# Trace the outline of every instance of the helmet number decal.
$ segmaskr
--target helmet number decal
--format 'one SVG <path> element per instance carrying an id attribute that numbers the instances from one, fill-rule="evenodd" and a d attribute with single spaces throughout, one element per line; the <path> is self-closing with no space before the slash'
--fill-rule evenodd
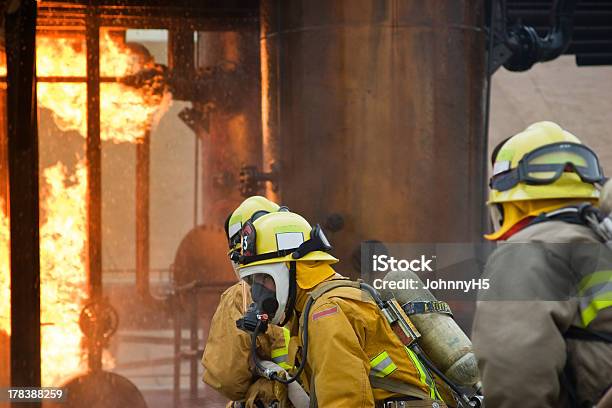
<path id="1" fill-rule="evenodd" d="M 256 255 L 256 231 L 251 221 L 249 221 L 243 226 L 241 234 L 242 236 L 241 240 L 242 254 L 244 256 L 252 256 Z"/>

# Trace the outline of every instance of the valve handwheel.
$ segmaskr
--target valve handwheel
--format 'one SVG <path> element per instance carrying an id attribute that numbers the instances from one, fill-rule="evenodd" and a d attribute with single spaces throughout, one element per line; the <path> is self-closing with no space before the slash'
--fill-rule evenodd
<path id="1" fill-rule="evenodd" d="M 112 335 L 117 331 L 119 319 L 116 309 L 112 307 L 107 300 L 103 299 L 86 304 L 81 312 L 79 319 L 79 325 L 84 335 L 90 340 L 101 346 L 105 346 Z"/>

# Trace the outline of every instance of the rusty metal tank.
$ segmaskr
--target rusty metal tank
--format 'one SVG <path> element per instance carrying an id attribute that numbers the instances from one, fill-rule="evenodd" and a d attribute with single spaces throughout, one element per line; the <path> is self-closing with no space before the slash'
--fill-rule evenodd
<path id="1" fill-rule="evenodd" d="M 186 234 L 179 245 L 173 267 L 173 276 L 177 288 L 199 280 L 205 286 L 198 291 L 198 308 L 203 324 L 206 338 L 208 326 L 223 291 L 238 280 L 227 256 L 228 248 L 223 226 L 226 218 L 243 200 L 240 191 L 240 170 L 243 165 L 261 166 L 261 123 L 258 30 L 255 26 L 235 31 L 215 31 L 197 32 L 196 76 L 209 81 L 202 94 L 194 96 L 193 110 L 195 121 L 192 127 L 200 141 L 200 189 L 199 224 Z"/>
<path id="2" fill-rule="evenodd" d="M 258 31 L 254 28 L 237 31 L 200 32 L 198 36 L 198 66 L 200 70 L 214 70 L 216 84 L 214 88 L 216 95 L 201 95 L 207 102 L 199 105 L 205 124 L 199 134 L 201 142 L 202 194 L 202 220 L 205 225 L 222 227 L 226 217 L 238 206 L 243 199 L 240 194 L 240 170 L 243 165 L 261 166 L 261 121 L 259 67 Z"/>
<path id="3" fill-rule="evenodd" d="M 336 254 L 342 261 L 338 268 L 341 272 L 357 276 L 351 260 L 359 250 L 360 242 L 368 240 L 421 243 L 478 241 L 483 230 L 485 124 L 485 59 L 484 4 L 482 0 L 297 0 L 293 1 L 263 0 L 261 8 L 261 43 L 264 170 L 269 171 L 272 163 L 280 163 L 279 191 L 267 193 L 314 222 L 339 230 L 331 235 Z"/>

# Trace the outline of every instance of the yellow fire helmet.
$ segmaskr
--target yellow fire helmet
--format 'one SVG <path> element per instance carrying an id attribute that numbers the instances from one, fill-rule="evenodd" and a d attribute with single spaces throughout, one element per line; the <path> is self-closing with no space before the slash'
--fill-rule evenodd
<path id="1" fill-rule="evenodd" d="M 325 261 L 331 264 L 339 261 L 327 252 L 332 248 L 321 227 L 317 225 L 313 228 L 301 215 L 287 211 L 282 212 L 271 212 L 252 221 L 247 221 L 243 227 L 241 234 L 242 238 L 240 262 L 242 268 L 259 265 L 283 262 Z"/>
<path id="2" fill-rule="evenodd" d="M 490 192 L 488 204 L 533 200 L 574 198 L 599 199 L 599 191 L 595 184 L 602 184 L 605 180 L 602 169 L 595 153 L 581 142 L 576 136 L 564 130 L 558 125 L 552 122 L 537 122 L 498 145 L 492 154 L 493 174 L 490 180 Z"/>
<path id="3" fill-rule="evenodd" d="M 251 196 L 246 199 L 231 213 L 226 222 L 225 228 L 228 239 L 230 250 L 240 248 L 237 248 L 240 243 L 240 232 L 244 223 L 253 217 L 257 218 L 259 216 L 272 212 L 278 211 L 282 207 L 262 196 Z"/>

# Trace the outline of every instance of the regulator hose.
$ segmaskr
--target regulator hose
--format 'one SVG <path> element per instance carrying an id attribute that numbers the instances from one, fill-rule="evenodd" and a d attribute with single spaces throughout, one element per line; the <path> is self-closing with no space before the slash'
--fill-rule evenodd
<path id="1" fill-rule="evenodd" d="M 302 335 L 303 343 L 301 355 L 300 364 L 295 374 L 285 379 L 279 376 L 278 373 L 263 366 L 257 354 L 257 344 L 256 340 L 258 335 L 261 334 L 262 321 L 258 322 L 254 331 L 251 336 L 251 352 L 254 364 L 256 369 L 259 374 L 271 380 L 277 381 L 283 384 L 289 384 L 297 380 L 303 371 L 306 365 L 308 350 L 308 316 L 314 300 L 309 298 L 304 310 L 305 319 L 302 328 Z"/>

